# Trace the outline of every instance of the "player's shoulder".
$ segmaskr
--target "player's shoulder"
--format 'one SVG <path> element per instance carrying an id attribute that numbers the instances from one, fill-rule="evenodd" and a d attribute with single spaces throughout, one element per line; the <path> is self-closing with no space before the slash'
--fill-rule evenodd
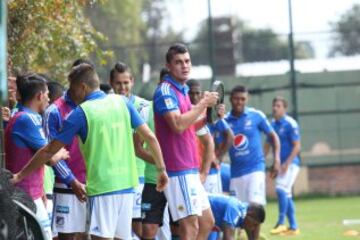
<path id="1" fill-rule="evenodd" d="M 38 114 L 27 112 L 21 112 L 17 113 L 18 116 L 14 115 L 16 116 L 15 123 L 14 122 L 15 125 L 20 127 L 23 126 L 25 127 L 38 126 L 42 124 L 42 120 L 40 116 Z"/>
<path id="2" fill-rule="evenodd" d="M 297 121 L 295 119 L 288 115 L 287 114 L 284 118 L 284 119 L 288 125 L 289 124 L 292 128 L 297 128 L 299 127 Z"/>
<path id="3" fill-rule="evenodd" d="M 51 115 L 55 115 L 59 113 L 59 110 L 58 106 L 54 103 L 53 103 L 49 106 L 48 106 L 44 113 L 44 118 L 47 118 L 51 116 Z"/>
<path id="4" fill-rule="evenodd" d="M 266 118 L 266 116 L 263 111 L 260 110 L 252 107 L 248 107 L 247 110 L 248 113 L 253 116 L 262 118 Z"/>
<path id="5" fill-rule="evenodd" d="M 155 96 L 167 96 L 174 95 L 175 93 L 171 86 L 171 84 L 165 81 L 161 83 L 160 83 L 156 89 L 155 94 Z"/>

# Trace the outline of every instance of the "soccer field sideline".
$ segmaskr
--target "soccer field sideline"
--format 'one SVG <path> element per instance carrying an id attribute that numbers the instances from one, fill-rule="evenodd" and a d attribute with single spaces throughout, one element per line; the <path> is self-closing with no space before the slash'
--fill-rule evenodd
<path id="1" fill-rule="evenodd" d="M 276 240 L 290 238 L 288 239 L 317 240 L 328 240 L 351 239 L 360 239 L 360 236 L 352 237 L 344 236 L 344 232 L 348 230 L 355 230 L 360 231 L 360 225 L 355 225 L 343 226 L 343 219 L 360 219 L 360 196 L 350 196 L 348 197 L 333 197 L 323 198 L 325 197 L 310 199 L 295 199 L 298 222 L 301 233 L 299 236 L 295 236 L 287 237 L 270 235 L 269 232 L 276 222 L 278 213 L 277 202 L 273 201 L 269 202 L 266 208 L 266 214 L 267 214 L 265 222 L 262 227 L 262 236 L 266 235 L 266 239 Z"/>

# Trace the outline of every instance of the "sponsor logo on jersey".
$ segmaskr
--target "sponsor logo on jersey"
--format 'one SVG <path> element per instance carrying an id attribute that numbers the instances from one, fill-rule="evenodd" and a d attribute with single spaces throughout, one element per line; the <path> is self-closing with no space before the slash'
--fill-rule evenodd
<path id="1" fill-rule="evenodd" d="M 237 134 L 237 136 L 236 134 L 233 141 L 233 145 L 236 150 L 243 151 L 247 149 L 249 144 L 248 137 L 247 139 L 246 135 L 241 134 Z"/>

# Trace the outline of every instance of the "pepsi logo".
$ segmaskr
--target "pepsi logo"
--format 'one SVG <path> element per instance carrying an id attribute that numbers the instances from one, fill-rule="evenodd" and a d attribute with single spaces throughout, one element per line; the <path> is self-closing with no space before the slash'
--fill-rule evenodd
<path id="1" fill-rule="evenodd" d="M 247 149 L 248 145 L 249 144 L 248 139 L 245 135 L 241 134 L 237 134 L 234 138 L 233 145 L 235 149 L 243 151 L 241 150 L 243 150 Z"/>

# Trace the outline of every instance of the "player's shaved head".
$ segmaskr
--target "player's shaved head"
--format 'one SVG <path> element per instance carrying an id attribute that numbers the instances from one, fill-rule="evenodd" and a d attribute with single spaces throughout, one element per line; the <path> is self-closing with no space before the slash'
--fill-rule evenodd
<path id="1" fill-rule="evenodd" d="M 75 84 L 83 83 L 87 85 L 89 88 L 94 90 L 99 88 L 100 83 L 99 78 L 95 70 L 91 65 L 84 63 L 80 64 L 80 65 L 73 67 L 68 77 L 70 83 Z"/>
<path id="2" fill-rule="evenodd" d="M 254 203 L 250 203 L 248 207 L 248 213 L 251 217 L 257 221 L 257 222 L 262 223 L 265 221 L 265 216 L 266 216 L 264 207 L 262 205 Z"/>

